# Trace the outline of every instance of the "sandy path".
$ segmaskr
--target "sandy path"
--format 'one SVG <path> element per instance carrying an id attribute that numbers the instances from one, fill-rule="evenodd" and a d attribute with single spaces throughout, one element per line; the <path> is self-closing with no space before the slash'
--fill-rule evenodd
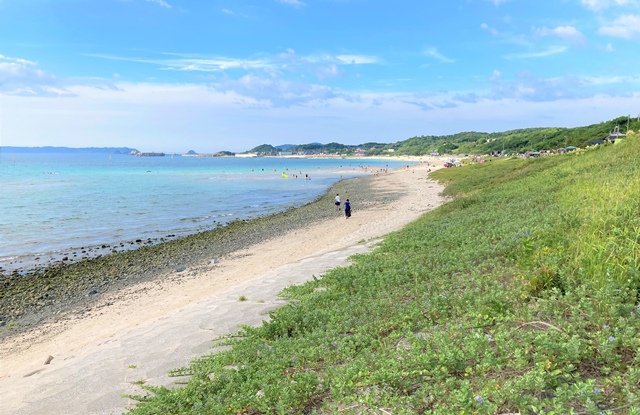
<path id="1" fill-rule="evenodd" d="M 110 297 L 103 298 L 101 303 L 71 322 L 43 327 L 0 345 L 0 392 L 0 414 L 120 414 L 129 402 L 119 396 L 141 392 L 129 382 L 144 379 L 155 385 L 171 385 L 175 379 L 166 376 L 168 370 L 185 365 L 192 359 L 208 351 L 213 337 L 235 331 L 239 324 L 259 324 L 265 317 L 265 312 L 283 303 L 276 294 L 291 283 L 301 283 L 331 268 L 345 264 L 349 256 L 367 251 L 372 243 L 357 243 L 362 240 L 370 241 L 402 227 L 443 202 L 438 194 L 443 188 L 426 179 L 426 167 L 420 166 L 408 171 L 400 171 L 381 176 L 374 185 L 383 190 L 405 189 L 408 193 L 396 202 L 374 210 L 362 211 L 355 210 L 352 218 L 346 221 L 343 216 L 308 227 L 251 247 L 198 274 L 189 270 L 166 279 L 140 284 Z M 49 365 L 43 365 L 48 355 L 55 357 Z M 239 295 L 245 295 L 249 301 L 237 302 Z"/>

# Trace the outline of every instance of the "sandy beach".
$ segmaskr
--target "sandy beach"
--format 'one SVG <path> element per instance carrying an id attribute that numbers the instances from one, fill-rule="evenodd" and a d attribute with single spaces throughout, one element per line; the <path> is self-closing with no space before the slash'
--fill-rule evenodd
<path id="1" fill-rule="evenodd" d="M 141 393 L 141 389 L 130 382 L 144 380 L 147 384 L 171 386 L 176 379 L 167 377 L 167 370 L 182 366 L 210 349 L 214 337 L 235 332 L 239 324 L 254 325 L 267 318 L 266 312 L 284 303 L 276 295 L 287 285 L 301 283 L 334 267 L 345 265 L 349 256 L 368 251 L 387 233 L 397 230 L 443 202 L 440 196 L 441 185 L 426 179 L 428 166 L 422 165 L 406 170 L 401 170 L 378 177 L 370 184 L 376 192 L 399 193 L 399 198 L 387 204 L 368 206 L 362 201 L 352 199 L 354 214 L 348 221 L 341 214 L 280 234 L 267 240 L 233 252 L 215 264 L 187 268 L 159 279 L 146 281 L 103 295 L 98 302 L 67 319 L 47 322 L 19 335 L 3 339 L 0 348 L 0 414 L 120 414 L 133 402 L 120 395 Z M 248 301 L 237 301 L 243 295 Z M 49 356 L 54 358 L 46 365 Z"/>

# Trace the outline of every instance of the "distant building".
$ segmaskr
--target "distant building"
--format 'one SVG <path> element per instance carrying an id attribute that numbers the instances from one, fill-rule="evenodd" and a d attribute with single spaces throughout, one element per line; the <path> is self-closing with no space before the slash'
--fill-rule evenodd
<path id="1" fill-rule="evenodd" d="M 619 126 L 616 126 L 614 130 L 614 132 L 610 133 L 610 135 L 605 139 L 608 141 L 614 143 L 617 139 L 621 139 L 626 137 L 626 135 L 625 134 L 621 134 L 619 130 Z"/>
<path id="2" fill-rule="evenodd" d="M 279 151 L 279 156 L 290 156 L 294 154 L 290 151 L 281 151 L 280 153 Z"/>
<path id="3" fill-rule="evenodd" d="M 246 153 L 242 154 L 236 154 L 236 157 L 245 158 L 253 158 L 258 157 L 258 154 L 256 153 Z"/>
<path id="4" fill-rule="evenodd" d="M 613 132 L 610 132 L 609 136 L 602 139 L 589 140 L 587 143 L 594 144 L 603 144 L 608 142 L 610 143 L 614 143 L 617 141 L 615 140 L 620 140 L 626 137 L 626 135 L 619 132 L 619 126 L 616 126 Z"/>
<path id="5" fill-rule="evenodd" d="M 387 152 L 394 153 L 395 151 L 395 149 L 391 148 L 387 150 Z"/>
<path id="6" fill-rule="evenodd" d="M 164 157 L 165 155 L 165 153 L 160 153 L 152 152 L 142 153 L 143 152 L 135 154 L 138 157 Z"/>

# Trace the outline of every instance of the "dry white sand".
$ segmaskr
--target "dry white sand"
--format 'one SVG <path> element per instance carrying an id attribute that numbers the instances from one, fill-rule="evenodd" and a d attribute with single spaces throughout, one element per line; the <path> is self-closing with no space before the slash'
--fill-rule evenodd
<path id="1" fill-rule="evenodd" d="M 408 194 L 392 204 L 366 211 L 355 210 L 351 220 L 340 217 L 302 229 L 251 247 L 199 274 L 187 270 L 170 278 L 141 284 L 104 298 L 90 312 L 79 315 L 70 322 L 46 325 L 0 345 L 0 414 L 53 414 L 60 415 L 121 414 L 132 401 L 121 398 L 121 394 L 139 394 L 142 390 L 130 382 L 144 379 L 149 384 L 171 386 L 176 379 L 167 377 L 168 370 L 183 366 L 210 349 L 214 337 L 234 332 L 239 325 L 256 325 L 268 317 L 265 312 L 285 303 L 277 298 L 277 293 L 290 284 L 302 283 L 332 268 L 346 264 L 348 256 L 368 251 L 376 239 L 400 228 L 441 204 L 444 200 L 438 195 L 442 187 L 426 178 L 426 166 L 422 165 L 409 170 L 393 172 L 379 177 L 374 186 L 390 190 L 406 189 Z M 43 364 L 49 355 L 54 357 L 49 365 Z M 237 301 L 243 294 L 249 301 Z M 364 239 L 369 243 L 357 243 Z"/>

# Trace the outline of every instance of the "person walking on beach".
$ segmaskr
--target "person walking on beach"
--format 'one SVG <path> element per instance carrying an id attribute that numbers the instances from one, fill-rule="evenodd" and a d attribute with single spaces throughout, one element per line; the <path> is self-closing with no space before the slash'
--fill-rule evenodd
<path id="1" fill-rule="evenodd" d="M 345 203 L 345 215 L 346 219 L 349 219 L 351 216 L 351 208 L 349 199 L 347 199 Z"/>
<path id="2" fill-rule="evenodd" d="M 335 198 L 335 204 L 338 212 L 339 210 L 340 212 L 341 199 L 338 193 Z"/>

